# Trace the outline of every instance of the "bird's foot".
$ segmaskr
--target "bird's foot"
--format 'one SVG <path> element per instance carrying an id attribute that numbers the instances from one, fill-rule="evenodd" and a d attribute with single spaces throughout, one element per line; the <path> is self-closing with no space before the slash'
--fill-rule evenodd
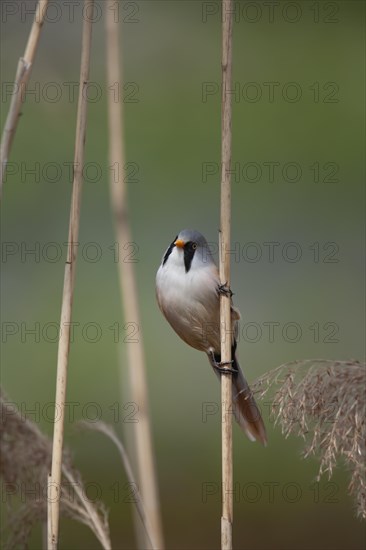
<path id="1" fill-rule="evenodd" d="M 214 368 L 219 372 L 225 374 L 232 374 L 234 375 L 238 373 L 237 369 L 232 367 L 232 366 L 234 362 L 233 360 L 224 362 L 223 361 L 217 362 L 215 359 L 214 364 Z"/>
<path id="2" fill-rule="evenodd" d="M 233 295 L 233 293 L 226 283 L 219 285 L 218 290 L 219 294 L 221 294 L 227 297 L 231 298 Z"/>

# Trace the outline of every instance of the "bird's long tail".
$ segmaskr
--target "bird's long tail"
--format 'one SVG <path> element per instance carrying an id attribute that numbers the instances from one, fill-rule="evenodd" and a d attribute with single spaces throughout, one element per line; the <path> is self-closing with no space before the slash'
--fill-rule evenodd
<path id="1" fill-rule="evenodd" d="M 236 420 L 251 441 L 259 440 L 265 447 L 267 444 L 267 439 L 265 426 L 259 409 L 234 352 L 232 368 L 237 372 L 232 376 L 233 411 Z M 214 364 L 210 361 L 220 379 L 221 375 Z"/>
<path id="2" fill-rule="evenodd" d="M 260 411 L 258 407 L 240 366 L 235 355 L 234 356 L 233 369 L 238 372 L 232 376 L 233 405 L 235 417 L 237 422 L 246 434 L 252 441 L 257 440 L 266 446 L 267 442 L 266 430 L 264 424 Z"/>

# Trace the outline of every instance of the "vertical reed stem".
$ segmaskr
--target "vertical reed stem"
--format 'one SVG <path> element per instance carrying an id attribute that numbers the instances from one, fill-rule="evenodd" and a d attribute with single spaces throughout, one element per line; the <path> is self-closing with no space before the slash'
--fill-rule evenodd
<path id="1" fill-rule="evenodd" d="M 73 186 L 70 213 L 67 256 L 65 267 L 60 327 L 61 327 L 58 351 L 55 408 L 55 413 L 51 475 L 51 486 L 49 492 L 51 517 L 49 521 L 51 532 L 48 537 L 50 547 L 49 550 L 57 549 L 59 528 L 59 510 L 61 491 L 62 454 L 63 446 L 65 406 L 66 394 L 68 360 L 69 356 L 70 333 L 77 253 L 83 174 L 87 116 L 87 89 L 88 85 L 94 0 L 84 0 L 82 44 L 79 93 L 75 145 Z"/>
<path id="2" fill-rule="evenodd" d="M 131 397 L 138 407 L 139 420 L 134 426 L 134 433 L 140 488 L 148 522 L 151 527 L 151 535 L 160 550 L 164 547 L 163 535 L 156 475 L 149 413 L 148 394 L 144 353 L 138 301 L 138 294 L 133 263 L 124 261 L 120 259 L 118 263 L 120 287 L 125 321 L 132 323 L 138 330 L 138 342 L 126 343 L 127 359 L 130 377 Z M 116 233 L 119 250 L 123 251 L 132 241 L 132 237 L 128 218 L 127 201 L 127 191 L 124 177 L 125 153 L 123 130 L 122 122 L 123 118 L 123 105 L 121 96 L 116 102 L 110 93 L 108 104 L 109 130 L 109 160 L 111 168 L 117 166 L 118 180 L 114 181 L 116 170 L 111 170 L 110 181 L 110 193 Z M 123 84 L 121 79 L 120 40 L 119 31 L 120 21 L 114 21 L 114 0 L 108 0 L 106 7 L 107 72 L 108 88 L 112 89 L 118 82 L 119 90 L 123 90 Z M 144 547 L 151 547 L 147 539 Z"/>
<path id="3" fill-rule="evenodd" d="M 230 287 L 230 254 L 231 212 L 231 135 L 232 109 L 231 97 L 232 77 L 232 0 L 222 0 L 222 19 L 223 23 L 222 32 L 222 145 L 221 160 L 222 164 L 221 183 L 220 243 L 220 276 L 221 284 Z M 232 425 L 232 373 L 223 373 L 221 377 L 222 429 L 222 488 L 221 549 L 226 550 L 231 550 L 232 546 L 233 500 Z M 220 295 L 220 304 L 221 348 L 221 362 L 227 362 L 231 360 L 231 334 L 231 301 L 229 296 Z"/>

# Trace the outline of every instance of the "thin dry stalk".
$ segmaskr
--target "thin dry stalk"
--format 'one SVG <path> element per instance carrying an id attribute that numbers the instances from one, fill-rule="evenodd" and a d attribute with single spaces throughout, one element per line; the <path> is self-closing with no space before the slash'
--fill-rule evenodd
<path id="1" fill-rule="evenodd" d="M 251 389 L 258 394 L 259 399 L 269 397 L 272 404 L 271 413 L 275 423 L 280 423 L 284 437 L 294 434 L 303 438 L 305 442 L 304 458 L 316 455 L 321 461 L 317 480 L 325 473 L 330 478 L 339 460 L 343 460 L 351 474 L 349 492 L 356 498 L 356 514 L 366 520 L 366 365 L 356 361 L 339 361 L 315 359 L 290 362 L 270 371 L 257 380 Z"/>
<path id="2" fill-rule="evenodd" d="M 0 152 L 1 171 L 0 182 L 0 195 L 1 197 L 6 168 L 17 126 L 20 115 L 21 106 L 24 101 L 26 88 L 31 72 L 47 8 L 48 0 L 39 0 L 36 8 L 35 15 L 25 51 L 24 56 L 19 59 L 14 85 L 14 91 L 2 136 Z"/>
<path id="3" fill-rule="evenodd" d="M 134 501 L 138 513 L 145 530 L 146 535 L 152 548 L 157 548 L 157 544 L 152 533 L 140 494 L 127 453 L 122 443 L 117 436 L 112 427 L 99 420 L 98 422 L 80 422 L 80 425 L 88 428 L 88 429 L 97 431 L 107 436 L 114 443 L 118 450 L 120 455 L 127 478 L 131 487 L 134 487 Z"/>
<path id="4" fill-rule="evenodd" d="M 156 548 L 162 549 L 164 545 L 157 484 L 149 413 L 147 384 L 144 353 L 137 293 L 133 263 L 118 261 L 120 287 L 125 319 L 139 329 L 139 337 L 137 342 L 126 344 L 128 365 L 130 378 L 132 400 L 137 404 L 139 412 L 139 420 L 134 426 L 135 430 L 134 434 L 138 468 L 138 476 L 148 521 L 151 526 L 151 534 L 156 543 Z M 122 120 L 122 100 L 114 101 L 112 95 L 109 95 L 108 107 L 109 127 L 109 158 L 110 166 L 118 166 L 118 181 L 114 181 L 111 170 L 110 187 L 111 203 L 114 216 L 115 229 L 119 250 L 123 250 L 132 242 L 132 238 L 128 218 L 126 195 L 127 191 L 123 175 L 125 163 L 125 156 Z M 114 19 L 114 0 L 108 0 L 106 8 L 107 71 L 108 86 L 112 87 L 117 81 L 121 86 L 121 71 L 119 25 Z"/>
<path id="5" fill-rule="evenodd" d="M 231 93 L 226 93 L 232 88 L 232 0 L 222 0 L 222 19 L 223 23 L 222 32 L 222 146 L 221 159 L 222 163 L 221 184 L 220 251 L 220 260 L 219 264 L 221 284 L 230 287 L 230 255 L 226 252 L 230 249 L 231 227 L 231 136 L 232 110 Z M 222 431 L 222 473 L 223 495 L 221 525 L 221 549 L 228 550 L 232 548 L 233 496 L 232 422 L 231 406 L 232 400 L 232 373 L 221 374 Z M 231 302 L 229 296 L 221 295 L 220 302 L 221 350 L 221 361 L 225 363 L 231 361 L 231 338 L 226 336 L 231 333 Z"/>
<path id="6" fill-rule="evenodd" d="M 0 463 L 0 472 L 3 483 L 3 492 L 7 509 L 7 516 L 6 529 L 8 536 L 3 548 L 26 548 L 33 526 L 40 521 L 45 526 L 52 516 L 47 512 L 52 499 L 51 488 L 51 479 L 48 473 L 50 467 L 52 446 L 50 440 L 41 432 L 36 424 L 28 419 L 18 411 L 13 402 L 9 401 L 0 389 L 0 452 L 2 459 Z M 65 449 L 63 453 L 63 475 L 61 489 L 61 513 L 88 526 L 98 539 L 105 550 L 110 550 L 111 546 L 105 508 L 101 503 L 92 503 L 86 497 L 85 488 L 82 483 L 80 474 L 73 468 L 69 454 Z"/>
<path id="7" fill-rule="evenodd" d="M 73 488 L 77 496 L 85 509 L 86 516 L 89 520 L 92 529 L 101 543 L 103 548 L 110 549 L 111 545 L 108 534 L 105 528 L 105 523 L 101 523 L 99 515 L 97 511 L 91 502 L 87 498 L 84 490 L 80 482 L 76 480 L 71 471 L 63 465 L 62 471 L 65 477 Z"/>
<path id="8" fill-rule="evenodd" d="M 47 544 L 46 548 L 52 548 L 53 533 L 52 530 L 52 520 L 51 522 L 52 512 L 52 478 L 51 473 L 48 473 L 47 497 L 47 532 L 46 534 Z"/>
<path id="9" fill-rule="evenodd" d="M 58 349 L 54 429 L 51 476 L 52 480 L 51 533 L 48 537 L 50 548 L 57 549 L 59 523 L 59 506 L 62 463 L 62 453 L 64 430 L 64 421 L 68 363 L 70 339 L 70 332 L 74 289 L 81 200 L 86 132 L 87 114 L 87 91 L 89 75 L 91 41 L 94 0 L 84 0 L 85 8 L 83 24 L 81 62 L 79 92 L 74 161 L 74 174 L 69 227 L 67 257 L 65 268 L 60 326 L 62 327 Z"/>

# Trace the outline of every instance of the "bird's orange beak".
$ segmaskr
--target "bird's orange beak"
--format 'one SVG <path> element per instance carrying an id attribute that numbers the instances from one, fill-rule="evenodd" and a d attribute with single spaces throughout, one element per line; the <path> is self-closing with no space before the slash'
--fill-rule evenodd
<path id="1" fill-rule="evenodd" d="M 179 248 L 184 248 L 185 242 L 183 240 L 179 239 L 177 239 L 174 244 Z"/>

